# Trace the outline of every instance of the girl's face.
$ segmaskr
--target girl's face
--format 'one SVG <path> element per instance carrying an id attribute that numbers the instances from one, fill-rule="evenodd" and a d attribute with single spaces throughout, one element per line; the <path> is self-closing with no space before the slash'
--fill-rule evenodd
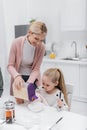
<path id="1" fill-rule="evenodd" d="M 37 34 L 30 32 L 29 33 L 28 39 L 30 43 L 34 46 L 36 46 L 42 42 L 42 40 L 43 42 L 46 36 L 46 33 L 41 34 Z"/>
<path id="2" fill-rule="evenodd" d="M 44 88 L 46 92 L 51 93 L 55 91 L 56 87 L 55 86 L 59 83 L 57 82 L 58 83 L 53 83 L 50 78 L 44 75 L 42 78 L 42 85 Z"/>

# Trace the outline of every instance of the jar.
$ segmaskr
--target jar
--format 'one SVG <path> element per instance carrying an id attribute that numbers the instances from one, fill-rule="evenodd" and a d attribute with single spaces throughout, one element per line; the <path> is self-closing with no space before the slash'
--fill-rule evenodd
<path id="1" fill-rule="evenodd" d="M 4 104 L 5 111 L 5 115 L 6 123 L 13 123 L 15 120 L 15 103 L 12 101 L 6 101 Z"/>

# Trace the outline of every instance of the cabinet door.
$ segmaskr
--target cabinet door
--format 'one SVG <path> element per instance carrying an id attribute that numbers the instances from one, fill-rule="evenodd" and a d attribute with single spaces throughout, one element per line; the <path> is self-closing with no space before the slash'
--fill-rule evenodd
<path id="1" fill-rule="evenodd" d="M 43 62 L 41 66 L 41 76 L 45 70 L 49 68 L 53 68 L 57 65 L 55 63 L 51 62 Z"/>
<path id="2" fill-rule="evenodd" d="M 64 2 L 63 7 L 61 15 L 61 30 L 66 30 L 70 31 L 75 30 L 84 30 L 86 25 L 86 0 L 67 0 L 65 1 Z"/>
<path id="3" fill-rule="evenodd" d="M 79 92 L 80 94 L 80 98 L 83 99 L 87 102 L 87 65 L 80 65 L 80 88 Z"/>
<path id="4" fill-rule="evenodd" d="M 71 84 L 73 87 L 73 96 L 76 100 L 79 95 L 79 65 L 74 64 L 60 63 L 59 63 L 55 66 L 58 67 L 63 71 L 61 72 L 63 72 L 66 84 Z"/>

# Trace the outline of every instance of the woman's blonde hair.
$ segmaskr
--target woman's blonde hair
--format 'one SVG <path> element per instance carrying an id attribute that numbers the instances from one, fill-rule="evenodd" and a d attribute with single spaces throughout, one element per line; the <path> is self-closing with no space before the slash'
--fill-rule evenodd
<path id="1" fill-rule="evenodd" d="M 47 33 L 47 28 L 45 24 L 45 23 L 39 21 L 35 21 L 31 23 L 29 27 L 29 31 L 30 31 L 37 34 Z"/>
<path id="2" fill-rule="evenodd" d="M 56 86 L 55 87 L 62 91 L 62 92 L 64 95 L 65 100 L 67 104 L 68 105 L 69 105 L 68 102 L 68 97 L 67 96 L 65 82 L 64 77 L 62 71 L 58 68 L 50 68 L 48 69 L 42 74 L 50 78 L 50 79 L 54 84 L 57 80 L 58 81 L 58 85 Z"/>

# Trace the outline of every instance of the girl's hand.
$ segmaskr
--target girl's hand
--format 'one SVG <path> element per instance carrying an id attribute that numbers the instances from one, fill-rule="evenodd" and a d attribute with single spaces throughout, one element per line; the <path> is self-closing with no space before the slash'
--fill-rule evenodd
<path id="1" fill-rule="evenodd" d="M 15 77 L 14 81 L 14 85 L 17 89 L 21 89 L 22 86 L 23 88 L 24 81 L 20 75 L 16 76 L 18 77 Z"/>
<path id="2" fill-rule="evenodd" d="M 59 100 L 58 98 L 58 103 L 57 101 L 58 105 L 59 108 L 63 107 L 63 103 L 60 98 Z"/>

